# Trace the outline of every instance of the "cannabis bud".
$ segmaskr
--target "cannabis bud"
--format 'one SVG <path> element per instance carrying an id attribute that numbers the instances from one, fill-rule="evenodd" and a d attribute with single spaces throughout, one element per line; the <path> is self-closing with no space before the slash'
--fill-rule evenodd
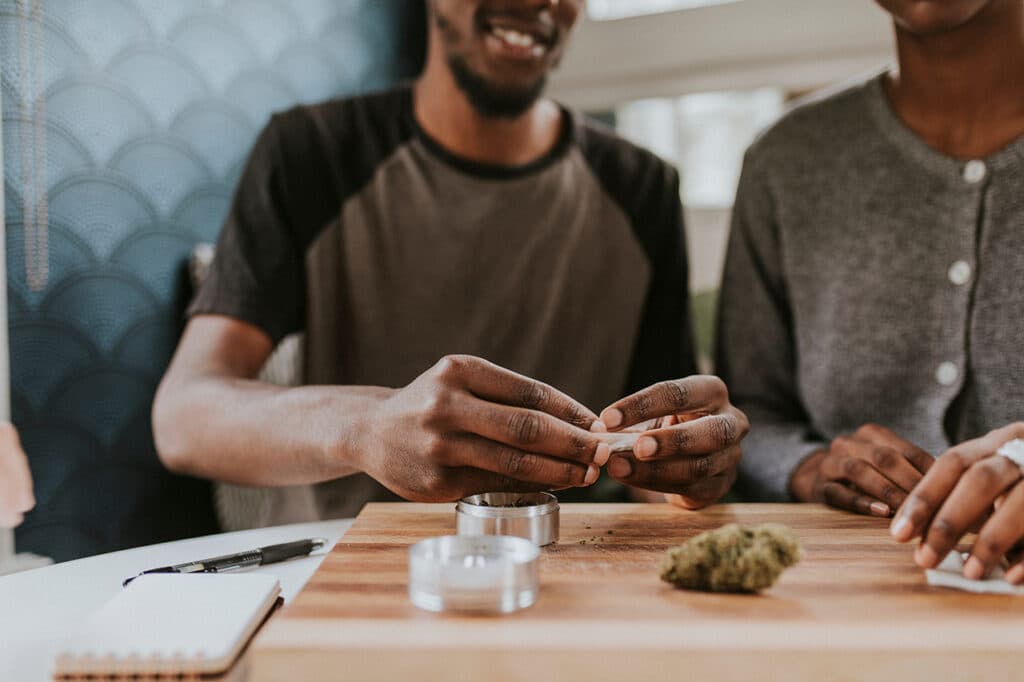
<path id="1" fill-rule="evenodd" d="M 771 587 L 786 568 L 798 562 L 802 554 L 799 542 L 791 530 L 785 526 L 777 524 L 764 524 L 752 529 L 744 528 L 736 524 L 728 524 L 718 529 L 701 533 L 683 544 L 668 550 L 661 565 L 661 579 L 679 588 L 704 591 L 752 593 Z"/>

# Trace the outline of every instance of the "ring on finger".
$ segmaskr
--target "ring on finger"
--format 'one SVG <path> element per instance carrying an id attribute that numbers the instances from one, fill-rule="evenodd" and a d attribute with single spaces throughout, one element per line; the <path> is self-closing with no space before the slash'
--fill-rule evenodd
<path id="1" fill-rule="evenodd" d="M 1024 474 L 1024 439 L 1017 439 L 1008 441 L 998 448 L 995 454 L 1008 459 L 1022 469 L 1022 474 Z"/>

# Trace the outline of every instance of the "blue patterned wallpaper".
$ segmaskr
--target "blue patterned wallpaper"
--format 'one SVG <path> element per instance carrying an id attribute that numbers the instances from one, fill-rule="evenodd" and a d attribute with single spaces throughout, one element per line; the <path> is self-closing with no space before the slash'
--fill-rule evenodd
<path id="1" fill-rule="evenodd" d="M 13 417 L 22 434 L 35 479 L 38 505 L 17 533 L 18 548 L 61 560 L 213 530 L 208 485 L 164 473 L 156 459 L 148 420 L 153 393 L 177 341 L 186 288 L 183 262 L 196 241 L 215 241 L 248 149 L 271 112 L 306 102 L 385 87 L 416 72 L 423 50 L 423 0 L 0 0 L 0 43 Z"/>

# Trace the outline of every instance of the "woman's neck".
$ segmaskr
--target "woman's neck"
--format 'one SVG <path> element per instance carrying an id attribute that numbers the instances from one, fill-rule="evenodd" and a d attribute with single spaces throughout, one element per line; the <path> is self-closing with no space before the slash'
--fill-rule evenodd
<path id="1" fill-rule="evenodd" d="M 964 159 L 987 157 L 1024 135 L 1024 3 L 1015 0 L 1011 2 L 994 2 L 963 26 L 944 33 L 922 36 L 897 27 L 898 70 L 887 79 L 886 90 L 894 109 L 910 128 L 935 149 L 952 157 Z"/>

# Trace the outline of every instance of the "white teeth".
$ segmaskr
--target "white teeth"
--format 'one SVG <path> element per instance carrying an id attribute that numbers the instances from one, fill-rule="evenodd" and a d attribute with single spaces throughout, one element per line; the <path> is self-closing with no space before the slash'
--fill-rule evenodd
<path id="1" fill-rule="evenodd" d="M 507 43 L 516 47 L 528 48 L 532 47 L 536 44 L 536 40 L 532 35 L 509 29 L 499 27 L 495 27 L 491 30 L 495 36 Z"/>

